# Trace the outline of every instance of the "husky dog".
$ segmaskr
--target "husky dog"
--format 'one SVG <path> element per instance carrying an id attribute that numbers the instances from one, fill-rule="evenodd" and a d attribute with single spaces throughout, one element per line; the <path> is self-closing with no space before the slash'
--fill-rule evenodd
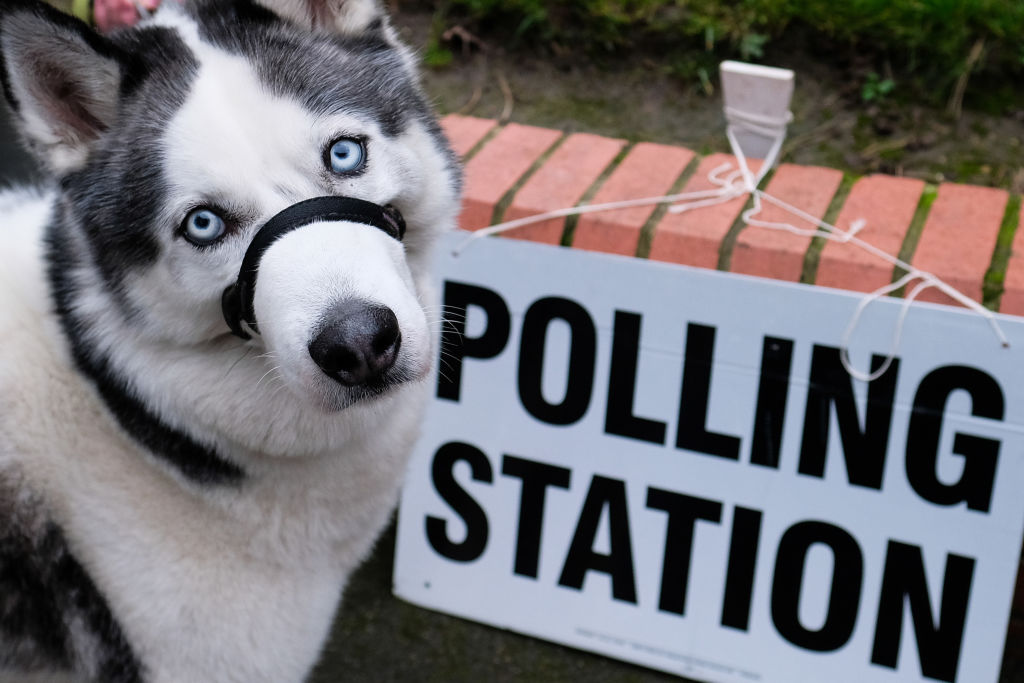
<path id="1" fill-rule="evenodd" d="M 55 178 L 47 188 L 0 192 L 0 662 L 0 680 L 50 679 L 109 683 L 290 682 L 306 678 L 322 646 L 346 579 L 367 553 L 389 516 L 420 420 L 434 347 L 428 256 L 433 238 L 454 225 L 460 183 L 456 162 L 420 90 L 412 59 L 374 0 L 199 0 L 184 7 L 168 0 L 152 19 L 106 38 L 38 1 L 2 0 L 0 22 L 3 88 L 25 142 Z"/>

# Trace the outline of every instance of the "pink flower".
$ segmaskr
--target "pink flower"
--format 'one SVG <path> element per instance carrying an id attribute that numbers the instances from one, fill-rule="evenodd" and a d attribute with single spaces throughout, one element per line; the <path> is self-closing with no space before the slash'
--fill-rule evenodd
<path id="1" fill-rule="evenodd" d="M 109 31 L 133 25 L 140 19 L 136 4 L 151 11 L 157 8 L 161 0 L 120 0 L 94 0 L 93 10 L 95 23 L 101 31 Z"/>

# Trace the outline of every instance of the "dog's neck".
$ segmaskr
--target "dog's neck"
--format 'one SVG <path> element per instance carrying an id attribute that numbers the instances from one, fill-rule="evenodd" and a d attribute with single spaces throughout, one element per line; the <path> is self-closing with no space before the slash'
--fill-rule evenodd
<path id="1" fill-rule="evenodd" d="M 54 307 L 76 368 L 92 382 L 108 409 L 123 429 L 137 441 L 146 451 L 163 460 L 183 477 L 197 484 L 214 485 L 238 485 L 245 477 L 245 472 L 240 465 L 224 457 L 215 446 L 199 442 L 186 431 L 173 426 L 156 414 L 131 389 L 103 350 L 90 348 L 91 324 L 78 313 L 78 300 L 91 293 L 78 291 L 72 280 L 78 271 L 74 266 L 75 257 L 71 253 L 69 240 L 55 236 L 61 228 L 54 226 L 51 230 L 49 268 L 48 276 Z"/>

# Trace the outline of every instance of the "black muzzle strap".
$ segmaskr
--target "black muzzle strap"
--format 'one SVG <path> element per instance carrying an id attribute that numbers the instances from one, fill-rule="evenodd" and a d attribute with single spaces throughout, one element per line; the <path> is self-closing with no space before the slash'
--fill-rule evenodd
<path id="1" fill-rule="evenodd" d="M 255 235 L 244 256 L 236 282 L 226 288 L 222 296 L 222 308 L 225 319 L 232 332 L 243 339 L 251 339 L 250 335 L 242 326 L 243 320 L 252 331 L 259 333 L 254 311 L 254 297 L 256 281 L 260 260 L 272 243 L 287 233 L 312 223 L 341 221 L 361 223 L 378 228 L 397 240 L 402 240 L 405 232 L 405 223 L 401 214 L 391 205 L 383 206 L 351 197 L 327 196 L 305 200 L 290 206 L 273 216 Z"/>

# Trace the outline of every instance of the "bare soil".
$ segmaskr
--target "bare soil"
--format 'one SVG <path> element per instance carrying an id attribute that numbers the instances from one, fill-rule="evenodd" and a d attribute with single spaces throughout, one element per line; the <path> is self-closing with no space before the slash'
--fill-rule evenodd
<path id="1" fill-rule="evenodd" d="M 454 112 L 548 127 L 571 132 L 584 131 L 635 141 L 651 141 L 685 146 L 699 152 L 728 151 L 719 93 L 676 75 L 654 55 L 608 58 L 596 63 L 579 52 L 534 54 L 504 48 L 499 37 L 476 38 L 456 27 L 447 43 L 455 58 L 445 67 L 424 69 L 424 85 L 443 114 Z M 770 56 L 772 64 L 796 71 L 796 88 L 792 109 L 794 115 L 783 159 L 794 163 L 829 166 L 857 175 L 879 172 L 916 177 L 932 183 L 951 181 L 1003 188 L 1016 193 L 1024 192 L 1024 98 L 984 104 L 996 114 L 967 109 L 958 118 L 939 108 L 906 99 L 910 84 L 866 102 L 862 94 L 866 67 L 827 64 L 804 49 L 788 52 L 777 48 Z M 424 50 L 428 43 L 432 18 L 426 11 L 402 8 L 395 20 L 407 42 Z"/>

